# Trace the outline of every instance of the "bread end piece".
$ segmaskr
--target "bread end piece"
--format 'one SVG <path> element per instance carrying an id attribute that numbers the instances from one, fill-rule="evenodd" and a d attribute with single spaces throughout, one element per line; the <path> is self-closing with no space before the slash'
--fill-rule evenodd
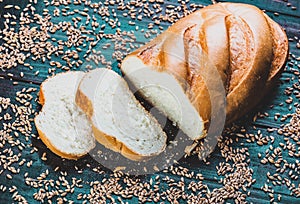
<path id="1" fill-rule="evenodd" d="M 35 125 L 41 140 L 53 153 L 63 158 L 76 160 L 86 155 L 89 151 L 95 147 L 94 137 L 92 135 L 92 128 L 88 123 L 88 121 L 83 112 L 74 104 L 75 100 L 75 90 L 77 89 L 78 81 L 83 75 L 83 72 L 68 72 L 58 74 L 53 77 L 49 78 L 42 83 L 40 87 L 39 98 L 40 104 L 43 105 L 42 109 L 34 119 Z M 64 127 L 65 124 L 74 125 L 69 127 Z M 75 126 L 80 123 L 80 126 Z M 86 140 L 83 143 L 82 140 Z"/>

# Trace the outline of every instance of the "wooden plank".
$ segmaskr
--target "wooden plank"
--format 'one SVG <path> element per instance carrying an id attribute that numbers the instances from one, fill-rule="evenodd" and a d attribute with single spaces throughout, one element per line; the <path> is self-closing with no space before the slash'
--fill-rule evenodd
<path id="1" fill-rule="evenodd" d="M 266 0 L 262 1 L 258 0 L 231 0 L 230 2 L 242 3 L 246 3 L 254 5 L 260 8 L 261 9 L 275 13 L 286 14 L 291 16 L 300 17 L 300 2 L 297 0 L 291 0 L 287 1 L 279 0 Z M 218 0 L 218 2 L 228 2 L 227 0 Z"/>
<path id="2" fill-rule="evenodd" d="M 28 199 L 29 203 L 36 203 L 32 196 L 38 190 L 24 184 L 23 176 L 24 172 L 29 172 L 30 177 L 35 178 L 42 172 L 49 168 L 50 172 L 49 179 L 53 179 L 57 180 L 61 174 L 54 171 L 56 166 L 60 166 L 60 170 L 68 172 L 67 180 L 71 183 L 73 177 L 79 177 L 73 166 L 77 166 L 85 171 L 80 176 L 84 181 L 88 182 L 96 180 L 102 180 L 103 176 L 109 176 L 109 172 L 103 175 L 93 172 L 92 168 L 102 166 L 94 161 L 88 156 L 78 161 L 72 161 L 64 160 L 59 158 L 49 151 L 43 143 L 35 138 L 31 138 L 27 143 L 21 138 L 23 142 L 38 148 L 38 152 L 30 153 L 31 148 L 29 147 L 22 151 L 22 157 L 27 161 L 34 160 L 33 166 L 29 169 L 24 164 L 21 168 L 22 174 L 14 176 L 13 180 L 5 179 L 5 173 L 0 175 L 0 183 L 10 186 L 14 185 L 18 187 L 19 192 Z M 279 127 L 283 122 L 273 120 L 274 114 L 278 112 L 282 114 L 293 113 L 294 109 L 288 110 L 289 105 L 284 103 L 283 107 L 278 105 L 289 97 L 283 94 L 285 89 L 296 81 L 286 81 L 286 78 L 290 78 L 294 76 L 288 68 L 283 74 L 280 80 L 282 82 L 276 90 L 271 94 L 270 99 L 265 101 L 263 106 L 259 108 L 259 111 L 268 113 L 271 117 L 259 118 L 254 122 L 252 122 L 253 115 L 241 122 L 246 128 L 248 133 L 256 134 L 259 129 L 264 137 L 272 135 L 275 139 L 274 147 L 278 147 L 280 142 L 284 142 L 283 137 L 275 132 L 271 133 L 267 132 L 267 127 Z M 0 76 L 5 77 L 0 79 L 0 95 L 14 99 L 15 93 L 25 87 L 32 87 L 37 88 L 36 95 L 38 91 L 39 85 L 48 75 L 49 61 L 42 63 L 39 61 L 27 60 L 33 67 L 32 71 L 28 67 L 22 66 L 5 71 L 0 71 Z M 260 146 L 255 143 L 247 143 L 245 139 L 240 139 L 231 145 L 233 148 L 248 147 L 250 156 L 250 166 L 254 171 L 253 177 L 257 179 L 256 183 L 250 188 L 251 194 L 246 200 L 255 203 L 265 203 L 269 201 L 269 196 L 260 189 L 267 181 L 266 175 L 269 170 L 273 175 L 276 169 L 271 165 L 262 165 L 256 154 L 260 153 L 265 156 L 265 151 L 269 148 L 269 144 Z M 195 173 L 201 173 L 205 178 L 203 182 L 211 189 L 217 189 L 223 187 L 219 182 L 221 177 L 217 175 L 216 167 L 219 163 L 226 160 L 221 155 L 219 147 L 217 148 L 208 160 L 211 165 L 207 165 L 194 157 L 181 160 L 180 164 L 188 168 Z M 300 31 L 299 19 L 294 16 L 298 16 L 295 12 L 291 13 L 285 8 L 281 8 L 284 2 L 280 1 L 273 1 L 274 10 L 268 14 L 276 12 L 289 14 L 293 16 L 283 15 L 271 15 L 271 17 L 285 27 L 290 38 L 294 38 Z M 282 203 L 297 203 L 298 199 L 289 195 L 289 190 L 284 186 L 274 187 L 275 195 L 282 194 Z M 76 196 L 80 193 L 88 193 L 90 190 L 90 185 L 85 182 L 83 188 L 76 188 L 75 193 L 66 195 L 68 199 L 76 201 Z M 300 51 L 296 47 L 296 41 L 290 42 L 291 47 L 290 52 L 296 56 L 300 56 Z M 119 17 L 125 30 L 134 30 L 134 26 L 128 26 L 125 24 L 129 19 L 123 18 L 120 13 Z M 0 198 L 4 201 L 11 203 L 10 199 L 11 195 L 8 190 L 4 193 L 0 193 Z M 167 173 L 163 173 L 159 172 L 150 176 L 154 179 L 156 175 L 169 176 L 179 182 L 180 177 Z M 257 4 L 265 8 L 271 8 L 267 0 L 265 4 L 255 0 L 245 2 Z M 142 22 L 136 21 L 140 28 L 146 28 L 148 23 L 153 21 L 145 18 Z M 292 158 L 287 155 L 287 151 L 284 151 L 284 157 L 289 163 L 293 163 L 297 158 Z M 139 44 L 148 41 L 143 34 L 139 34 L 138 38 Z M 52 36 L 61 39 L 66 39 L 65 33 L 58 33 Z M 41 159 L 43 152 L 47 153 L 48 161 L 42 161 Z M 178 1 L 164 1 L 167 4 L 179 5 Z M 99 45 L 99 49 L 104 44 L 110 41 L 104 38 Z M 40 107 L 36 102 L 32 102 L 34 109 L 38 111 Z M 149 182 L 149 177 L 142 177 L 142 182 Z M 83 48 L 80 58 L 83 59 L 83 55 L 87 48 Z M 288 178 L 288 170 L 281 175 Z M 111 50 L 108 50 L 103 53 L 109 56 Z M 61 62 L 60 56 L 52 59 Z M 201 2 L 206 5 L 211 2 L 206 0 Z M 41 14 L 43 7 L 41 5 L 38 9 Z M 290 62 L 296 64 L 296 59 L 291 59 Z M 24 77 L 20 78 L 20 72 L 24 72 Z M 39 75 L 35 76 L 35 71 L 40 71 Z M 168 23 L 161 25 L 164 27 L 168 27 Z M 13 73 L 12 77 L 8 76 L 7 73 Z M 18 82 L 18 86 L 13 84 L 13 81 Z M 114 32 L 107 28 L 106 32 Z M 91 169 L 85 165 L 91 164 Z M 298 2 L 290 1 L 293 5 Z M 187 179 L 186 185 L 191 181 Z M 233 134 L 232 139 L 237 139 Z M 299 185 L 299 180 L 294 182 Z M 257 125 L 257 129 L 251 125 Z M 82 8 L 82 6 L 78 6 L 75 8 Z M 52 20 L 58 22 L 57 18 Z M 36 130 L 32 132 L 36 135 Z M 128 202 L 133 202 L 133 200 L 128 200 Z M 58 69 L 57 72 L 63 71 Z M 274 107 L 270 108 L 273 103 Z M 165 185 L 162 181 L 162 186 Z"/>
<path id="3" fill-rule="evenodd" d="M 41 141 L 33 138 L 31 143 L 40 150 L 34 155 L 25 152 L 25 155 L 31 156 L 29 160 L 33 159 L 36 162 L 32 168 L 38 168 L 38 166 L 43 165 L 43 169 L 49 168 L 53 170 L 56 166 L 60 166 L 62 170 L 66 170 L 71 167 L 78 164 L 82 166 L 85 163 L 90 163 L 92 158 L 87 157 L 77 162 L 71 161 L 66 160 L 62 163 L 60 158 L 59 158 L 49 151 Z M 262 202 L 268 199 L 266 195 L 259 193 L 261 188 L 265 183 L 267 178 L 265 177 L 262 178 L 262 175 L 266 175 L 268 171 L 274 172 L 274 168 L 268 165 L 261 168 L 260 160 L 256 157 L 257 153 L 264 153 L 266 147 L 258 149 L 257 145 L 253 143 L 245 143 L 244 147 L 245 146 L 249 148 L 249 152 L 251 156 L 251 167 L 253 168 L 254 172 L 256 178 L 261 177 L 253 186 L 251 191 L 254 197 L 251 196 L 249 201 L 260 201 Z M 219 178 L 216 173 L 216 167 L 218 163 L 225 160 L 221 157 L 218 149 L 212 153 L 211 158 L 207 160 L 211 162 L 211 165 L 206 165 L 202 162 L 197 163 L 197 159 L 195 157 L 194 160 L 191 158 L 182 161 L 183 165 L 188 167 L 194 172 L 203 174 L 205 180 L 205 184 L 209 185 L 211 189 L 223 187 L 218 182 Z M 3 93 L 8 96 L 13 96 L 15 92 L 25 87 L 31 87 L 38 88 L 38 86 L 33 84 L 28 84 L 21 82 L 17 85 L 13 85 L 12 81 L 2 80 L 0 82 L 0 87 L 5 91 L 7 91 Z M 47 162 L 41 161 L 41 154 L 46 151 L 48 160 Z M 284 198 L 294 200 L 295 198 L 289 196 L 285 191 L 280 191 Z M 243 140 L 239 140 L 239 142 L 234 143 L 233 146 L 234 148 L 238 148 L 242 146 Z M 280 141 L 282 140 L 282 136 L 275 134 L 276 140 Z M 17 179 L 10 184 L 15 185 L 19 184 L 19 180 Z M 288 170 L 282 174 L 282 177 L 288 177 Z M 27 191 L 28 187 L 18 185 L 18 187 Z M 32 177 L 37 177 L 40 171 L 36 171 L 38 172 L 32 174 L 31 173 Z M 76 176 L 76 172 L 71 172 L 68 177 Z M 172 176 L 175 180 L 179 181 L 181 177 Z M 262 135 L 267 135 L 268 133 L 262 129 Z M 85 176 L 81 177 L 85 180 L 90 178 Z M 247 131 L 250 133 L 255 131 L 250 129 Z M 38 106 L 37 104 L 33 103 L 34 107 Z M 83 191 L 88 192 L 88 188 Z M 97 166 L 98 165 L 92 162 L 92 164 Z M 57 172 L 54 177 L 59 175 Z M 278 146 L 278 144 L 274 144 L 274 146 Z M 93 178 L 97 178 L 96 174 Z"/>

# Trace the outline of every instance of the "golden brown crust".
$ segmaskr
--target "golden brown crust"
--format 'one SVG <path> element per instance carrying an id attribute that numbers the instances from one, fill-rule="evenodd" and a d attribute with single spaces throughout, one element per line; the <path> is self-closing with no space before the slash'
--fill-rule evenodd
<path id="1" fill-rule="evenodd" d="M 117 140 L 117 139 L 113 137 L 108 135 L 101 131 L 93 125 L 92 127 L 95 138 L 99 143 L 103 145 L 107 148 L 119 153 L 132 160 L 138 161 L 143 159 L 145 158 L 137 154 L 128 148 L 121 142 Z"/>
<path id="2" fill-rule="evenodd" d="M 226 16 L 226 21 L 228 32 L 229 44 L 230 56 L 229 54 L 230 64 L 230 69 L 228 75 L 227 87 L 229 94 L 238 85 L 244 76 L 252 65 L 255 56 L 254 49 L 255 44 L 253 34 L 250 28 L 246 22 L 242 19 L 233 15 L 228 15 L 230 16 Z"/>
<path id="3" fill-rule="evenodd" d="M 37 128 L 38 133 L 40 138 L 47 147 L 49 149 L 54 153 L 59 156 L 63 158 L 69 159 L 72 160 L 76 160 L 86 155 L 87 154 L 78 155 L 80 154 L 73 155 L 75 154 L 68 154 L 59 150 L 53 146 L 53 145 L 49 139 L 47 137 L 38 127 L 39 126 L 36 126 Z"/>
<path id="4" fill-rule="evenodd" d="M 216 68 L 226 89 L 226 96 L 227 102 L 226 109 L 227 123 L 230 123 L 243 115 L 259 102 L 265 92 L 272 83 L 280 71 L 285 62 L 288 52 L 288 44 L 286 36 L 275 22 L 271 20 L 260 10 L 256 7 L 251 5 L 236 3 L 219 3 L 214 5 L 208 6 L 178 21 L 167 30 L 155 39 L 144 46 L 133 52 L 130 56 L 135 56 L 141 59 L 145 65 L 157 71 L 162 72 L 164 71 L 172 74 L 179 80 L 180 85 L 185 80 L 189 86 L 181 86 L 190 100 L 203 119 L 209 121 L 211 117 L 211 106 L 210 97 L 206 82 L 210 77 L 212 67 Z"/>
<path id="5" fill-rule="evenodd" d="M 40 88 L 39 95 L 39 103 L 43 106 L 45 103 L 45 99 L 43 91 L 43 83 Z"/>
<path id="6" fill-rule="evenodd" d="M 75 98 L 76 105 L 77 104 L 90 119 L 93 115 L 93 108 L 92 103 L 88 98 L 88 97 L 83 94 L 80 90 L 77 90 Z"/>
<path id="7" fill-rule="evenodd" d="M 264 90 L 265 85 L 270 68 L 272 59 L 272 35 L 268 27 L 268 25 L 262 11 L 257 8 L 256 7 L 242 4 L 228 4 L 225 5 L 228 10 L 235 12 L 235 14 L 242 18 L 244 22 L 242 27 L 249 27 L 251 31 L 249 35 L 250 30 L 244 34 L 246 42 L 252 39 L 254 46 L 250 48 L 249 53 L 244 56 L 244 60 L 241 61 L 247 65 L 238 67 L 236 69 L 244 68 L 244 71 L 241 71 L 242 75 L 237 76 L 238 83 L 227 96 L 227 107 L 226 109 L 227 123 L 230 123 L 243 115 L 249 111 L 249 107 L 256 105 L 263 95 L 263 91 L 256 91 L 259 90 Z M 246 47 L 241 47 L 242 51 Z M 246 45 L 250 46 L 248 42 Z M 251 63 L 247 64 L 249 60 Z"/>
<path id="8" fill-rule="evenodd" d="M 265 14 L 265 16 L 267 20 L 270 27 L 271 33 L 272 31 L 273 52 L 273 59 L 271 68 L 270 73 L 267 80 L 266 88 L 267 92 L 272 87 L 274 79 L 278 78 L 283 69 L 282 68 L 286 62 L 288 58 L 288 53 L 287 55 L 289 48 L 288 43 L 288 39 L 285 32 L 283 30 L 280 26 L 279 24 L 278 24 Z"/>

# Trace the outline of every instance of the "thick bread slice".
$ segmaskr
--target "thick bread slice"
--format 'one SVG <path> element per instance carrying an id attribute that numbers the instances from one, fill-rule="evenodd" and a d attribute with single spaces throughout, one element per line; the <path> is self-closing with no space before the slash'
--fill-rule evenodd
<path id="1" fill-rule="evenodd" d="M 76 96 L 76 103 L 89 117 L 93 125 L 94 134 L 97 141 L 113 151 L 119 152 L 124 156 L 133 160 L 139 160 L 160 154 L 165 149 L 167 137 L 158 123 L 155 118 L 152 117 L 135 98 L 124 79 L 112 70 L 101 68 L 90 71 L 86 74 L 81 81 Z"/>
<path id="2" fill-rule="evenodd" d="M 95 147 L 95 140 L 92 132 L 92 128 L 84 112 L 77 107 L 75 103 L 75 98 L 78 85 L 80 80 L 84 74 L 83 72 L 65 72 L 67 73 L 62 73 L 50 78 L 43 82 L 40 88 L 40 102 L 43 106 L 41 111 L 35 118 L 35 124 L 41 139 L 52 152 L 64 158 L 71 159 L 77 159 L 87 154 L 92 149 Z"/>

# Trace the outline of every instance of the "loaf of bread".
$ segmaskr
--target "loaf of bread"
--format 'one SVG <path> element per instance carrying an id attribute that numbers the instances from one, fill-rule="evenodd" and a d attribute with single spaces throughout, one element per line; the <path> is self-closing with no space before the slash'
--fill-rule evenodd
<path id="1" fill-rule="evenodd" d="M 251 5 L 235 3 L 218 3 L 199 10 L 180 20 L 156 38 L 129 55 L 122 61 L 121 70 L 146 100 L 150 102 L 175 123 L 179 126 L 181 130 L 193 140 L 201 139 L 207 135 L 208 129 L 214 118 L 223 117 L 212 110 L 217 106 L 223 108 L 224 115 L 227 123 L 237 120 L 257 104 L 273 87 L 275 80 L 279 76 L 288 56 L 288 41 L 285 33 L 280 26 L 259 9 Z M 62 157 L 72 159 L 76 159 L 88 153 L 95 145 L 94 138 L 106 147 L 123 155 L 131 160 L 139 160 L 157 155 L 165 150 L 167 137 L 155 118 L 137 101 L 123 78 L 114 72 L 105 68 L 93 70 L 87 73 L 79 72 L 69 72 L 55 76 L 42 83 L 40 93 L 40 101 L 43 106 L 42 111 L 35 117 L 35 123 L 41 139 L 53 152 Z"/>
<path id="2" fill-rule="evenodd" d="M 75 103 L 75 99 L 77 88 L 79 83 L 85 72 L 81 72 L 68 72 L 59 74 L 44 81 L 40 87 L 39 98 L 40 103 L 43 105 L 42 109 L 39 114 L 35 118 L 35 124 L 39 134 L 40 139 L 44 142 L 51 151 L 61 157 L 69 159 L 77 159 L 87 154 L 92 149 L 95 147 L 95 140 L 92 131 L 92 127 L 84 112 L 77 107 Z"/>
<path id="3" fill-rule="evenodd" d="M 112 70 L 102 68 L 98 69 L 95 69 L 87 73 L 82 79 L 78 88 L 76 98 L 76 103 L 88 116 L 91 122 L 96 140 L 107 148 L 120 153 L 124 156 L 132 160 L 139 160 L 146 159 L 159 154 L 165 149 L 167 136 L 155 118 L 149 114 L 133 95 L 124 79 Z"/>
<path id="4" fill-rule="evenodd" d="M 271 88 L 285 63 L 288 55 L 288 43 L 286 35 L 280 26 L 255 6 L 237 3 L 220 3 L 208 6 L 185 17 L 177 22 L 153 40 L 127 56 L 122 62 L 121 70 L 136 87 L 145 99 L 149 101 L 174 122 L 192 139 L 199 139 L 205 136 L 212 117 L 219 117 L 211 113 L 213 100 L 218 100 L 222 107 L 223 100 L 212 97 L 211 93 L 218 94 L 214 93 L 221 84 L 224 88 L 224 97 L 226 101 L 226 122 L 229 123 L 241 117 L 258 103 Z"/>

